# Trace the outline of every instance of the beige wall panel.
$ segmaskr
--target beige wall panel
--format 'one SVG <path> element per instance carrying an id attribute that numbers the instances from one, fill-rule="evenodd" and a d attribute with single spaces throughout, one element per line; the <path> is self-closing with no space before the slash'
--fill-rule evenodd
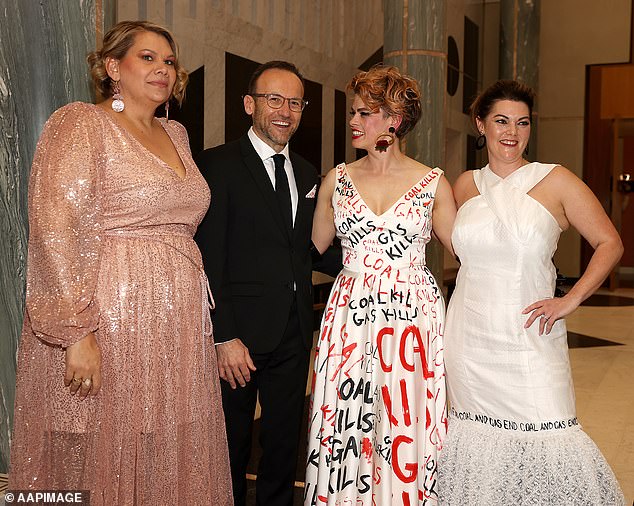
<path id="1" fill-rule="evenodd" d="M 238 2 L 232 4 L 232 14 L 235 15 L 244 21 L 254 24 L 258 24 L 257 19 L 258 2 L 255 0 L 241 0 Z"/>
<path id="2" fill-rule="evenodd" d="M 446 146 L 445 167 L 442 167 L 448 180 L 453 184 L 458 177 L 465 169 L 465 151 L 464 147 L 466 142 L 466 137 L 463 133 L 450 128 L 448 128 L 446 138 Z"/>
<path id="3" fill-rule="evenodd" d="M 537 159 L 544 163 L 558 163 L 565 166 L 580 177 L 582 176 L 583 162 L 583 151 L 584 123 L 583 116 L 576 117 L 546 117 L 540 118 L 539 129 L 539 142 Z"/>
<path id="4" fill-rule="evenodd" d="M 630 40 L 630 22 L 631 0 L 610 0 L 606 2 L 599 2 L 595 0 L 558 0 L 541 2 L 541 26 L 540 43 L 541 47 L 539 88 L 540 94 L 539 110 L 542 116 L 582 116 L 584 112 L 585 64 L 626 62 L 629 58 Z"/>
<path id="5" fill-rule="evenodd" d="M 630 36 L 630 20 L 631 0 L 610 0 L 604 3 L 593 0 L 541 1 L 540 68 L 538 98 L 539 122 L 538 157 L 540 161 L 562 163 L 578 175 L 582 175 L 583 155 L 583 118 L 585 106 L 585 73 L 587 64 L 623 62 L 629 60 Z M 563 233 L 555 259 L 556 264 L 565 276 L 580 276 L 580 237 L 575 231 Z"/>
<path id="6" fill-rule="evenodd" d="M 172 13 L 171 13 L 174 23 L 180 20 L 192 19 L 191 10 L 191 0 L 172 0 Z"/>
<path id="7" fill-rule="evenodd" d="M 270 8 L 272 7 L 271 11 L 270 27 L 269 29 L 274 33 L 280 34 L 284 34 L 286 22 L 285 10 L 286 8 L 286 0 L 270 0 L 271 5 Z"/>
<path id="8" fill-rule="evenodd" d="M 147 14 L 146 19 L 161 25 L 166 26 L 166 0 L 146 0 Z"/>
<path id="9" fill-rule="evenodd" d="M 188 71 L 192 71 L 200 67 L 205 64 L 205 48 L 204 39 L 201 35 L 204 31 L 204 23 L 199 20 L 188 17 L 180 17 L 174 16 L 172 31 L 176 34 L 176 38 L 179 45 L 180 61 Z"/>
<path id="10" fill-rule="evenodd" d="M 322 170 L 324 176 L 332 167 L 332 163 L 334 156 L 334 88 L 327 86 L 322 86 L 322 144 L 321 148 Z M 339 163 L 339 160 L 334 163 Z"/>
<path id="11" fill-rule="evenodd" d="M 578 176 L 582 177 L 584 121 L 582 116 L 575 118 L 540 118 L 539 133 L 538 160 L 544 163 L 558 163 L 569 169 Z M 580 243 L 581 239 L 578 233 L 572 229 L 562 234 L 555 257 L 555 264 L 565 276 L 576 277 L 580 275 Z"/>
<path id="12" fill-rule="evenodd" d="M 500 7 L 499 2 L 486 2 L 484 8 L 484 20 L 481 29 L 483 32 L 482 36 L 483 52 L 482 51 L 481 79 L 483 88 L 484 88 L 496 81 L 499 76 L 499 59 Z"/>
<path id="13" fill-rule="evenodd" d="M 117 3 L 117 21 L 130 20 L 135 20 L 139 18 L 138 14 L 139 4 L 138 0 L 128 0 L 124 1 L 120 0 Z"/>
<path id="14" fill-rule="evenodd" d="M 334 0 L 322 0 L 321 4 L 322 8 L 320 14 L 321 19 L 320 24 L 321 28 L 320 43 L 318 50 L 320 52 L 328 57 L 332 56 L 333 50 L 333 25 L 332 20 L 333 14 L 333 4 Z"/>
<path id="15" fill-rule="evenodd" d="M 205 82 L 204 113 L 205 117 L 204 142 L 205 147 L 211 147 L 224 143 L 225 121 L 225 101 L 224 86 L 219 87 L 219 83 L 224 83 L 225 79 L 225 51 L 207 46 L 205 49 Z M 239 108 L 234 114 L 244 114 L 243 109 Z M 210 78 L 210 73 L 213 73 L 214 78 Z"/>

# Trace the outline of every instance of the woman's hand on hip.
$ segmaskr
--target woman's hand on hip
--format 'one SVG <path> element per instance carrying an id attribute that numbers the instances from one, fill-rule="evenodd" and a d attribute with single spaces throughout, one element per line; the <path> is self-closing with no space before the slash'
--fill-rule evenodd
<path id="1" fill-rule="evenodd" d="M 568 295 L 560 298 L 551 298 L 538 301 L 530 305 L 523 310 L 521 314 L 527 314 L 531 313 L 523 328 L 529 328 L 539 318 L 539 335 L 549 334 L 556 321 L 563 318 L 574 311 L 580 304 Z"/>

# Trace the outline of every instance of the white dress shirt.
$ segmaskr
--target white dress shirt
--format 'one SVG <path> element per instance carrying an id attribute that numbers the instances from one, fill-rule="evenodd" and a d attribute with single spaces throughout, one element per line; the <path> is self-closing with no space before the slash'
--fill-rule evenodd
<path id="1" fill-rule="evenodd" d="M 252 127 L 248 130 L 248 136 L 254 148 L 264 165 L 274 190 L 275 188 L 275 166 L 273 157 L 277 152 L 257 136 Z M 284 168 L 286 172 L 288 181 L 291 199 L 293 225 L 294 223 L 298 205 L 298 192 L 293 170 L 289 155 L 289 147 L 287 143 L 280 153 L 285 156 L 285 161 Z"/>

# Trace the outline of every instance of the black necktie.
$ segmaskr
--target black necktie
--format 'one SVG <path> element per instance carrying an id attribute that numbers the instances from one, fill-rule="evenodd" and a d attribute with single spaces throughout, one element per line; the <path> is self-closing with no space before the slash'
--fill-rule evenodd
<path id="1" fill-rule="evenodd" d="M 292 230 L 292 209 L 290 191 L 287 175 L 284 168 L 285 160 L 285 156 L 278 153 L 273 156 L 275 167 L 275 190 L 282 215 L 289 230 Z"/>

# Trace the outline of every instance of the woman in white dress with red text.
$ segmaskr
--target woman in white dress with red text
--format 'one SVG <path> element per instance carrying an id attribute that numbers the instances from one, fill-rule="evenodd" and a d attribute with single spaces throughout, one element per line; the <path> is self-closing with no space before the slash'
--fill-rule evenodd
<path id="1" fill-rule="evenodd" d="M 445 438 L 447 417 L 443 357 L 444 302 L 440 290 L 425 263 L 425 249 L 433 231 L 447 248 L 456 211 L 450 187 L 441 169 L 427 167 L 400 152 L 400 139 L 414 127 L 420 115 L 420 94 L 416 81 L 392 67 L 377 67 L 356 75 L 348 87 L 354 94 L 350 121 L 354 148 L 365 149 L 369 154 L 353 163 L 339 165 L 327 175 L 320 189 L 313 227 L 313 241 L 321 252 L 327 248 L 336 234 L 342 241 L 344 268 L 335 280 L 325 312 L 317 345 L 312 388 L 305 495 L 305 505 L 399 505 L 408 506 L 437 504 L 437 453 Z"/>

